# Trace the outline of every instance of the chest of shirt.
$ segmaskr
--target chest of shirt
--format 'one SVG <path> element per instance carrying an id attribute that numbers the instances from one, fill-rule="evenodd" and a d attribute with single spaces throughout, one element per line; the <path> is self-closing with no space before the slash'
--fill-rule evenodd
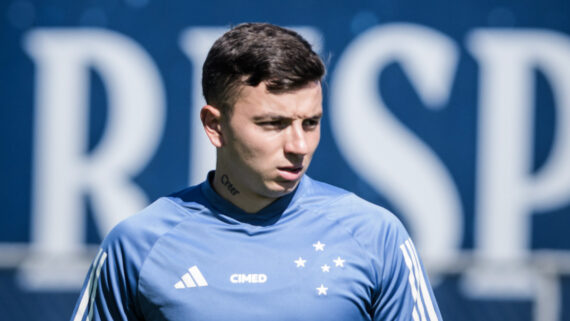
<path id="1" fill-rule="evenodd" d="M 368 258 L 354 240 L 332 225 L 320 224 L 314 227 L 264 228 L 244 230 L 237 226 L 222 226 L 195 228 L 191 224 L 179 226 L 175 231 L 157 241 L 141 268 L 138 289 L 141 308 L 145 314 L 155 320 L 315 320 L 368 320 L 374 285 L 374 273 Z"/>

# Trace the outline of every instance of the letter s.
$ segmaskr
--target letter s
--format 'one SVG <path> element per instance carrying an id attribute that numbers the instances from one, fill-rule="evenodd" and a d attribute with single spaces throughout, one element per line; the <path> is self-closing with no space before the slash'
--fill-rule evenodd
<path id="1" fill-rule="evenodd" d="M 378 93 L 377 79 L 380 72 L 385 66 L 394 61 L 398 61 L 425 104 L 433 108 L 440 106 L 447 101 L 457 61 L 458 49 L 446 36 L 425 27 L 409 24 L 392 24 L 373 28 L 362 34 L 351 43 L 340 58 L 332 79 L 331 94 L 331 111 L 332 130 L 340 151 L 350 165 L 357 173 L 380 193 L 388 197 L 406 218 L 422 253 L 434 264 L 443 264 L 452 260 L 460 246 L 462 226 L 462 207 L 452 177 L 433 151 L 418 139 L 393 116 Z"/>

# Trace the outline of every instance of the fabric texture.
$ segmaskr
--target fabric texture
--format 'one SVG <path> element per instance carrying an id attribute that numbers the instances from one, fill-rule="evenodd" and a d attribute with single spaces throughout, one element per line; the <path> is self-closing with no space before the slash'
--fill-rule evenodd
<path id="1" fill-rule="evenodd" d="M 90 269 L 71 320 L 325 320 L 442 320 L 430 285 L 416 250 L 404 227 L 393 214 L 346 191 L 314 180 L 305 175 L 295 192 L 277 200 L 256 214 L 245 213 L 218 195 L 208 181 L 159 199 L 142 211 L 117 225 L 105 239 Z"/>

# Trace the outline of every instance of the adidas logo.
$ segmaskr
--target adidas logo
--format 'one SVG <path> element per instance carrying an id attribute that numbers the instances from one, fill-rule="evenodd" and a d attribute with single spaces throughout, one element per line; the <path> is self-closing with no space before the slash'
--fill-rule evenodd
<path id="1" fill-rule="evenodd" d="M 192 288 L 197 286 L 202 287 L 208 286 L 208 284 L 204 277 L 199 270 L 197 266 L 193 266 L 188 269 L 188 273 L 186 273 L 181 277 L 181 281 L 178 282 L 173 286 L 177 289 Z"/>

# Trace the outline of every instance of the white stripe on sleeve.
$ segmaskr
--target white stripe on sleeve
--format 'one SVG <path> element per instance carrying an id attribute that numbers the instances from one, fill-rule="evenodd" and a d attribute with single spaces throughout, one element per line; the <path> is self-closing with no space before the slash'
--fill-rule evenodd
<path id="1" fill-rule="evenodd" d="M 413 316 L 414 320 L 418 321 L 420 320 L 439 321 L 438 317 L 435 311 L 430 293 L 427 286 L 426 281 L 420 262 L 419 257 L 411 239 L 409 239 L 400 245 L 400 249 L 402 253 L 406 265 L 410 273 L 408 279 L 410 286 L 410 290 L 414 301 Z M 426 316 L 426 310 L 427 312 L 427 319 Z"/>
<path id="2" fill-rule="evenodd" d="M 434 308 L 432 300 L 426 284 L 424 275 L 421 271 L 421 268 L 419 264 L 419 258 L 415 247 L 410 239 L 410 242 L 412 253 L 415 259 L 418 263 L 418 267 L 420 270 L 419 277 L 421 278 L 420 282 L 420 286 L 421 292 L 429 317 L 430 321 L 438 321 L 438 318 Z"/>
<path id="3" fill-rule="evenodd" d="M 87 284 L 83 290 L 79 305 L 73 321 L 81 321 L 84 317 L 87 309 L 87 305 L 90 304 L 90 310 L 92 310 L 92 306 L 100 272 L 103 264 L 107 257 L 107 253 L 100 249 L 92 264 L 90 275 Z M 90 311 L 89 315 L 87 320 L 91 320 L 92 316 L 92 311 Z"/>

